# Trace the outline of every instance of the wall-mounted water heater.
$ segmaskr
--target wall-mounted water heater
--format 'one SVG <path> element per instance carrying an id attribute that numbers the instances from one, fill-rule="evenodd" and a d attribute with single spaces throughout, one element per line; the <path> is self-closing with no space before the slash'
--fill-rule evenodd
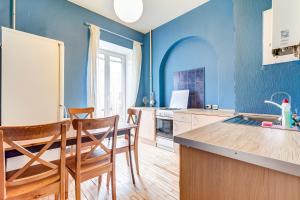
<path id="1" fill-rule="evenodd" d="M 263 64 L 266 65 L 287 62 L 299 60 L 300 56 L 300 26 L 298 25 L 300 17 L 300 0 L 272 0 L 272 9 L 268 10 L 263 13 Z"/>

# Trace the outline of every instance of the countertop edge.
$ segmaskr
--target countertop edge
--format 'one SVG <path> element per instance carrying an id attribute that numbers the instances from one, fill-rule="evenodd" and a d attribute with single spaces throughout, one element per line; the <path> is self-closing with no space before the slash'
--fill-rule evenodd
<path id="1" fill-rule="evenodd" d="M 216 110 L 208 109 L 181 109 L 183 110 L 178 110 L 174 111 L 174 113 L 183 114 L 190 114 L 199 115 L 214 116 L 227 117 L 231 117 L 235 115 L 236 114 L 234 110 L 226 110 L 220 109 Z"/>
<path id="2" fill-rule="evenodd" d="M 244 152 L 230 149 L 197 141 L 190 140 L 179 136 L 175 136 L 174 138 L 174 142 L 179 144 L 182 145 L 200 150 L 219 155 L 230 158 L 248 163 L 267 168 L 295 176 L 300 177 L 300 166 L 296 164 L 270 158 Z"/>

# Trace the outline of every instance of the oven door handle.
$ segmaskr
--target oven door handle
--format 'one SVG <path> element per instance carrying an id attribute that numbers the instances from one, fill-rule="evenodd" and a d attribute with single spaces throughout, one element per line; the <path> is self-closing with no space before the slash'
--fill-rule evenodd
<path id="1" fill-rule="evenodd" d="M 166 120 L 173 121 L 173 118 L 160 116 L 156 116 L 156 119 Z"/>

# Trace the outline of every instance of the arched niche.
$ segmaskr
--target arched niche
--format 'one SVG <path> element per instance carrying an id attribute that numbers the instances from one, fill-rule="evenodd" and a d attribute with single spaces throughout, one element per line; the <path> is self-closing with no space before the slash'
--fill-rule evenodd
<path id="1" fill-rule="evenodd" d="M 159 106 L 169 106 L 171 95 L 173 88 L 173 76 L 174 72 L 178 71 L 182 71 L 204 67 L 205 67 L 205 85 L 206 89 L 205 94 L 205 102 L 212 104 L 218 104 L 218 82 L 219 84 L 218 75 L 218 58 L 216 53 L 212 45 L 207 41 L 200 37 L 196 36 L 190 36 L 181 39 L 172 44 L 168 49 L 165 54 L 161 62 L 159 70 Z"/>

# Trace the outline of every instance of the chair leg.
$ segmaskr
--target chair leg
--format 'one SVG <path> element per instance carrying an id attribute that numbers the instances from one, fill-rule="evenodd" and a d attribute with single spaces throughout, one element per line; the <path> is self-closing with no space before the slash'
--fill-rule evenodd
<path id="1" fill-rule="evenodd" d="M 139 163 L 138 152 L 138 148 L 135 148 L 134 150 L 134 154 L 136 167 L 137 175 L 140 175 L 139 170 Z"/>
<path id="2" fill-rule="evenodd" d="M 108 172 L 107 175 L 107 180 L 106 184 L 107 190 L 109 189 L 110 179 L 110 173 L 112 172 Z"/>
<path id="3" fill-rule="evenodd" d="M 80 189 L 81 191 L 80 185 L 80 181 L 79 180 L 75 180 L 75 191 L 76 195 L 74 196 L 76 196 L 76 200 L 80 200 L 81 198 L 81 193 Z"/>
<path id="4" fill-rule="evenodd" d="M 125 152 L 126 158 L 127 166 L 129 166 L 129 152 Z"/>
<path id="5" fill-rule="evenodd" d="M 101 174 L 98 178 L 98 193 L 100 191 L 102 180 L 102 176 Z"/>
<path id="6" fill-rule="evenodd" d="M 68 199 L 68 193 L 69 179 L 69 175 L 70 174 L 66 173 L 65 182 L 65 199 Z"/>
<path id="7" fill-rule="evenodd" d="M 111 173 L 111 180 L 112 194 L 112 200 L 116 200 L 116 183 L 115 170 L 113 169 Z"/>
<path id="8" fill-rule="evenodd" d="M 59 194 L 59 198 L 60 200 L 64 200 L 66 199 L 65 195 L 66 187 L 66 180 L 68 173 L 66 172 L 62 172 L 61 176 L 60 189 Z"/>

